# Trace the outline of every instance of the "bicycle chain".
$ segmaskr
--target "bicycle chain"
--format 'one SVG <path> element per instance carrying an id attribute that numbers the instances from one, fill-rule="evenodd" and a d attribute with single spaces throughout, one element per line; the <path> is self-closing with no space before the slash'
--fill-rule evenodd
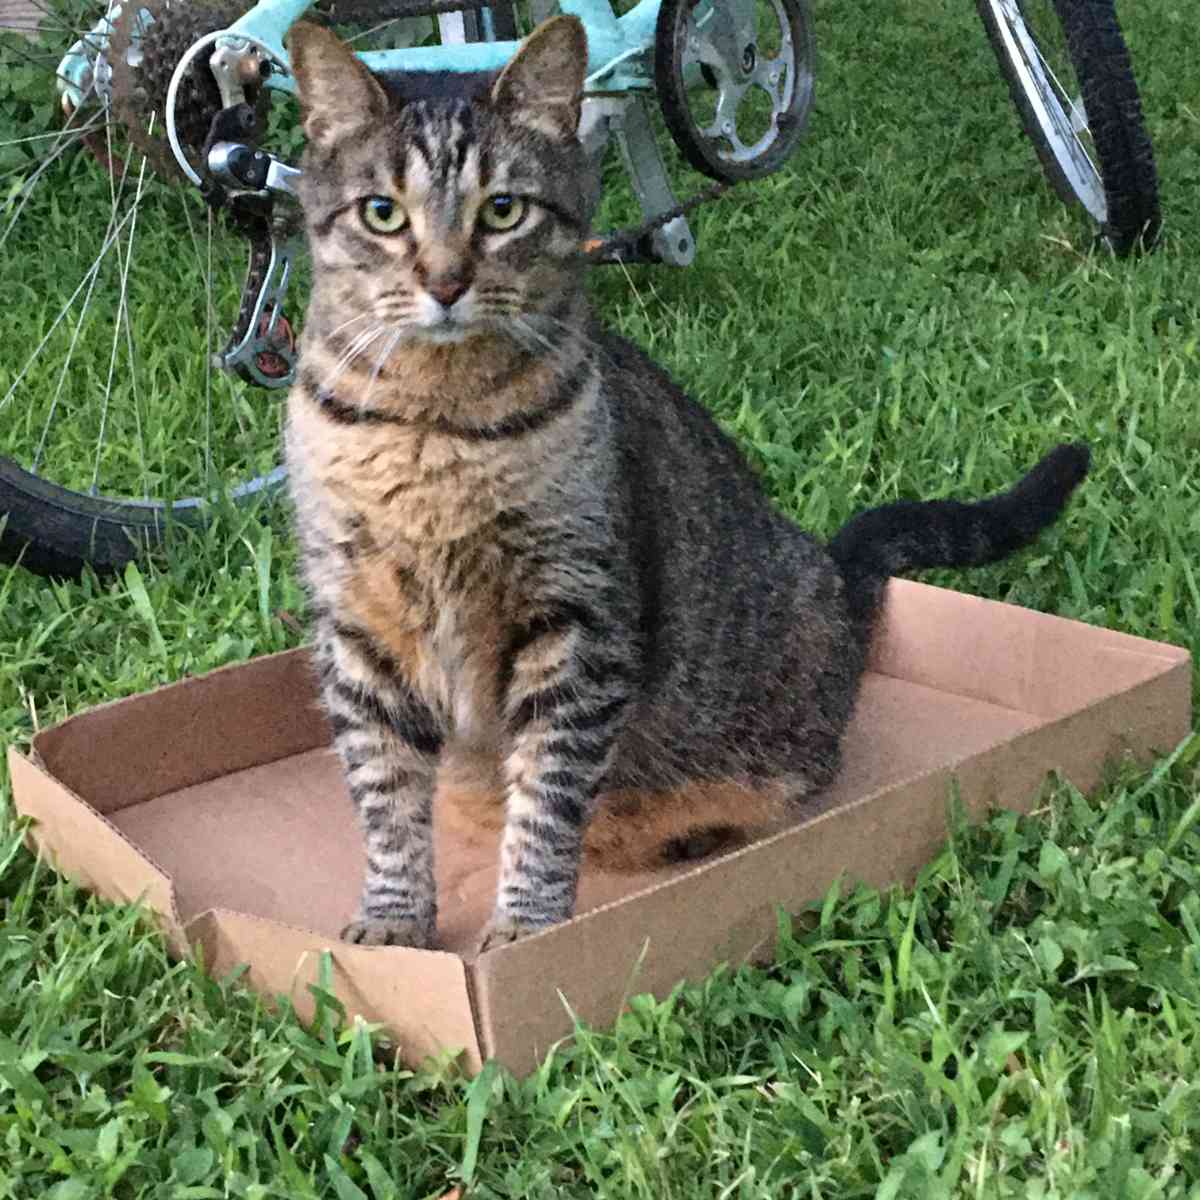
<path id="1" fill-rule="evenodd" d="M 660 261 L 650 245 L 650 237 L 655 231 L 703 204 L 719 198 L 734 185 L 732 181 L 718 181 L 668 210 L 638 225 L 614 231 L 606 235 L 589 240 L 584 247 L 586 255 L 598 265 L 610 264 L 649 263 Z"/>

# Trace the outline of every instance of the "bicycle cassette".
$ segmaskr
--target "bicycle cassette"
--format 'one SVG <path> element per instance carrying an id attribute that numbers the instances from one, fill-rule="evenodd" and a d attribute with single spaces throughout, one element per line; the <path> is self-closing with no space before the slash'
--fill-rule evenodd
<path id="1" fill-rule="evenodd" d="M 246 10 L 247 5 L 219 0 L 197 3 L 190 0 L 128 0 L 115 22 L 107 53 L 111 74 L 111 96 L 114 116 L 124 128 L 130 141 L 146 155 L 151 167 L 166 178 L 183 177 L 166 140 L 164 112 L 169 84 L 180 59 L 202 36 L 226 28 Z M 202 54 L 182 79 L 176 97 L 174 119 L 181 145 L 190 156 L 200 156 L 214 117 L 224 107 L 218 86 Z M 270 98 L 266 87 L 255 88 L 256 133 L 261 135 Z"/>

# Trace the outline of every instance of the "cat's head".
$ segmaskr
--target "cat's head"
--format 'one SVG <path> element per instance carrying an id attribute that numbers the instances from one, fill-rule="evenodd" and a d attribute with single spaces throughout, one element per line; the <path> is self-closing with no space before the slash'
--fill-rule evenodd
<path id="1" fill-rule="evenodd" d="M 313 258 L 314 301 L 324 325 L 358 320 L 358 328 L 385 325 L 395 344 L 408 340 L 450 344 L 484 333 L 505 335 L 532 349 L 547 342 L 565 307 L 581 287 L 581 245 L 589 230 L 596 193 L 594 169 L 577 137 L 587 56 L 584 28 L 575 17 L 557 16 L 544 23 L 527 38 L 504 70 L 473 96 L 406 101 L 384 87 L 331 31 L 303 22 L 292 29 L 288 45 L 307 139 L 301 189 Z"/>

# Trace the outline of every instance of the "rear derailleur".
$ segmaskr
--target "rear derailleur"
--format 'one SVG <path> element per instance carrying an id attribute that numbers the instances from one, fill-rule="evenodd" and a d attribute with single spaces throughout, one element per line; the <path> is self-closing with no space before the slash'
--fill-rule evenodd
<path id="1" fill-rule="evenodd" d="M 203 154 L 207 170 L 200 189 L 211 208 L 223 211 L 231 228 L 249 241 L 249 256 L 238 316 L 224 348 L 214 356 L 214 366 L 237 373 L 244 381 L 270 388 L 288 387 L 294 377 L 297 354 L 297 337 L 283 306 L 303 248 L 294 182 L 300 173 L 254 145 L 251 135 L 256 123 L 254 107 L 246 102 L 224 108 L 213 118 Z M 286 209 L 277 212 L 276 202 L 281 196 L 288 201 Z"/>

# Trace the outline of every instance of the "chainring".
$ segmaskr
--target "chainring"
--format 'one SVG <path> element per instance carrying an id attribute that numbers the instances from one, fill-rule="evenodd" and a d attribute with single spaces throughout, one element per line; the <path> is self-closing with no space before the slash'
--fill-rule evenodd
<path id="1" fill-rule="evenodd" d="M 655 29 L 655 85 L 664 121 L 679 150 L 693 167 L 713 179 L 735 182 L 760 178 L 779 170 L 797 148 L 812 108 L 814 48 L 809 0 L 769 0 L 770 14 L 757 14 L 757 0 L 662 0 Z M 760 110 L 755 121 L 751 97 L 768 100 L 769 121 Z M 748 115 L 755 130 L 747 137 L 741 121 Z"/>

